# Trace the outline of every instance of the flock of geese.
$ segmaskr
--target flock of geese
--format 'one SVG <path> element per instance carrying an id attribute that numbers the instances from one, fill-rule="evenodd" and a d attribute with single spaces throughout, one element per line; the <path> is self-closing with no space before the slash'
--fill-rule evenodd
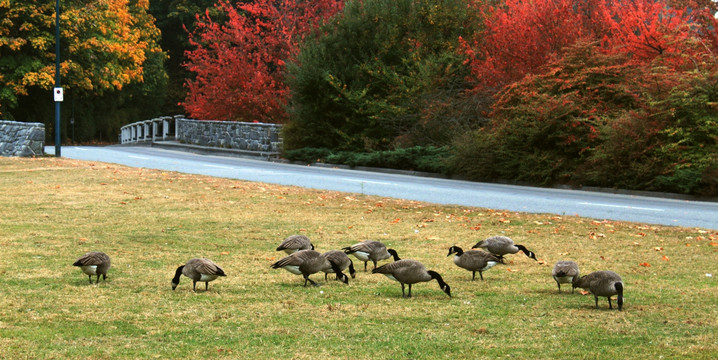
<path id="1" fill-rule="evenodd" d="M 401 284 L 402 297 L 411 297 L 412 284 L 436 280 L 441 290 L 451 297 L 451 288 L 436 271 L 428 270 L 420 261 L 409 259 L 400 259 L 396 251 L 387 247 L 379 241 L 367 240 L 339 250 L 333 250 L 323 253 L 315 251 L 310 239 L 303 235 L 293 235 L 286 238 L 275 250 L 289 254 L 271 265 L 273 269 L 284 269 L 294 274 L 303 276 L 305 288 L 309 282 L 312 286 L 320 286 L 308 277 L 313 274 L 325 272 L 325 281 L 330 273 L 334 273 L 339 281 L 348 284 L 349 278 L 344 272 L 347 268 L 351 277 L 355 278 L 356 273 L 350 255 L 363 262 L 366 273 L 369 260 L 373 263 L 372 273 L 381 274 Z M 522 252 L 530 258 L 537 260 L 534 253 L 505 236 L 493 236 L 479 242 L 466 252 L 456 245 L 449 248 L 448 256 L 454 255 L 453 261 L 457 266 L 472 272 L 472 282 L 477 271 L 483 281 L 483 273 L 500 263 L 504 263 L 504 255 Z M 611 271 L 596 271 L 581 277 L 576 261 L 561 261 L 556 263 L 551 274 L 561 293 L 561 284 L 572 284 L 572 290 L 578 287 L 587 290 L 594 295 L 596 305 L 598 309 L 598 297 L 608 297 L 609 309 L 613 309 L 611 297 L 617 295 L 618 311 L 622 310 L 623 302 L 623 282 L 619 275 Z M 171 283 L 173 291 L 179 285 L 181 274 L 193 280 L 193 292 L 198 282 L 204 282 L 207 291 L 209 282 L 226 275 L 223 269 L 212 261 L 205 258 L 193 258 L 177 268 Z M 96 276 L 96 284 L 101 275 L 105 281 L 111 263 L 109 256 L 102 252 L 89 252 L 77 259 L 73 265 L 80 267 L 92 283 L 92 277 Z M 377 267 L 378 262 L 392 257 L 394 261 Z M 408 294 L 404 291 L 408 284 Z"/>

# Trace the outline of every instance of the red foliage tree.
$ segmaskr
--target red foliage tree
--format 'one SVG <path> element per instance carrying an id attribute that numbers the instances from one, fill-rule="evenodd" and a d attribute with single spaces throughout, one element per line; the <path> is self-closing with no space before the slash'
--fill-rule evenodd
<path id="1" fill-rule="evenodd" d="M 188 96 L 182 104 L 191 117 L 206 119 L 253 121 L 280 123 L 286 119 L 285 107 L 289 93 L 284 81 L 285 62 L 292 59 L 304 34 L 313 29 L 323 20 L 335 14 L 341 9 L 342 1 L 338 0 L 291 1 L 283 0 L 257 0 L 250 3 L 238 3 L 235 7 L 228 0 L 222 0 L 216 6 L 227 17 L 223 24 L 213 20 L 208 13 L 202 17 L 198 16 L 197 30 L 190 35 L 190 43 L 197 48 L 187 52 L 186 68 L 197 76 L 187 82 Z"/>
<path id="2" fill-rule="evenodd" d="M 632 56 L 632 60 L 641 63 L 649 62 L 659 55 L 694 54 L 700 46 L 715 48 L 718 41 L 715 28 L 718 24 L 714 16 L 717 5 L 709 0 L 642 0 L 622 1 L 600 0 L 506 0 L 501 7 L 486 7 L 486 32 L 481 43 L 462 43 L 478 89 L 497 89 L 518 80 L 527 74 L 538 74 L 548 62 L 561 56 L 563 49 L 582 38 L 589 40 L 601 40 L 605 51 L 609 53 L 624 53 Z M 702 45 L 691 40 L 703 40 Z M 676 63 L 680 64 L 679 57 L 675 57 Z"/>
<path id="3" fill-rule="evenodd" d="M 463 45 L 469 58 L 467 62 L 471 67 L 478 84 L 483 88 L 498 88 L 522 78 L 526 74 L 537 73 L 542 66 L 555 57 L 564 48 L 574 43 L 581 37 L 593 38 L 595 33 L 601 32 L 605 24 L 592 20 L 600 17 L 592 15 L 602 9 L 602 0 L 577 1 L 573 0 L 506 0 L 499 6 L 486 6 L 485 11 L 486 18 L 485 31 L 479 44 L 478 40 L 471 45 L 464 41 Z"/>

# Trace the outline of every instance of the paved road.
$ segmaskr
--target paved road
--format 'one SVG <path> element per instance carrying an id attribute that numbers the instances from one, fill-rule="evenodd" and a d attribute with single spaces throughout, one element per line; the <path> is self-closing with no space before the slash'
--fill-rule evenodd
<path id="1" fill-rule="evenodd" d="M 573 190 L 537 188 L 411 176 L 407 175 L 276 163 L 266 161 L 214 155 L 200 155 L 182 151 L 143 146 L 123 146 L 89 147 L 63 146 L 61 154 L 67 158 L 114 163 L 130 166 L 278 184 L 365 194 L 422 201 L 433 203 L 482 207 L 503 210 L 564 215 L 577 215 L 591 218 L 714 229 L 718 229 L 718 203 Z M 54 155 L 54 147 L 46 147 L 46 152 Z"/>

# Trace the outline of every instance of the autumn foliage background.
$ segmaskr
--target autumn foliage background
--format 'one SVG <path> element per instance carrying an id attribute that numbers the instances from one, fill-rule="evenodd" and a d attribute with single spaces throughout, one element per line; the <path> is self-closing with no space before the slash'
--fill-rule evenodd
<path id="1" fill-rule="evenodd" d="M 718 195 L 718 38 L 715 1 L 708 0 L 636 0 L 619 2 L 603 0 L 502 0 L 421 0 L 221 1 L 117 0 L 86 2 L 63 0 L 62 80 L 68 95 L 63 117 L 75 116 L 82 141 L 111 139 L 122 124 L 180 110 L 197 119 L 285 123 L 285 153 L 332 154 L 342 151 L 370 153 L 429 148 L 443 150 L 438 171 L 479 180 L 602 186 L 710 195 Z M 32 2 L 0 0 L 0 117 L 45 123 L 52 134 L 50 91 L 53 81 L 53 6 Z"/>

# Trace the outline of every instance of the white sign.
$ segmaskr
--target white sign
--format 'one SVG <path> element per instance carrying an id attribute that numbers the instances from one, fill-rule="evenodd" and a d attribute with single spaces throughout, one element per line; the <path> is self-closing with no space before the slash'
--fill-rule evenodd
<path id="1" fill-rule="evenodd" d="M 54 97 L 54 101 L 57 102 L 62 102 L 64 98 L 63 93 L 63 88 L 59 87 L 55 87 L 53 91 Z"/>

